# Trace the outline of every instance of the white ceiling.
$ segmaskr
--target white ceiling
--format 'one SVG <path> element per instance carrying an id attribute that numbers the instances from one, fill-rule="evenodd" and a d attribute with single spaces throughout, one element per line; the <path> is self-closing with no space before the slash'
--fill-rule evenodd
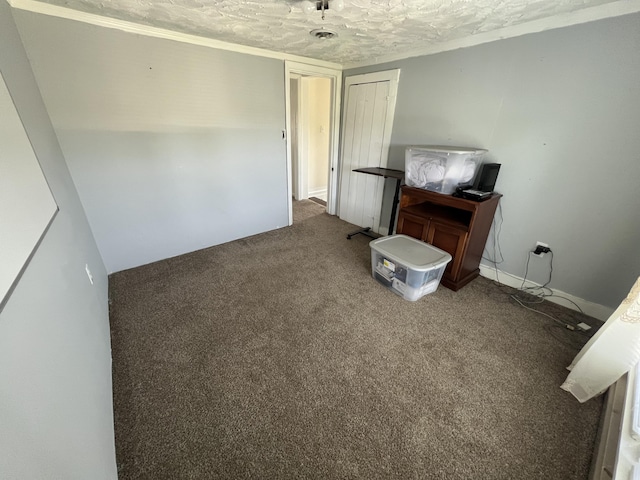
<path id="1" fill-rule="evenodd" d="M 622 14 L 640 10 L 640 1 L 636 0 L 344 0 L 344 10 L 329 9 L 323 21 L 319 12 L 304 13 L 301 0 L 44 0 L 45 3 L 116 19 L 227 42 L 352 66 L 440 51 Z M 312 37 L 309 31 L 323 27 L 338 33 L 337 38 L 323 40 Z"/>

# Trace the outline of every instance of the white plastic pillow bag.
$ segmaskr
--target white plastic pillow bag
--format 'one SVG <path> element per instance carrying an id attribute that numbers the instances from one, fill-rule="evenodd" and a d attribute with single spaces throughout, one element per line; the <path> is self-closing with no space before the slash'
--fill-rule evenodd
<path id="1" fill-rule="evenodd" d="M 627 297 L 592 338 L 587 343 L 567 368 L 571 371 L 561 388 L 573 394 L 581 403 L 603 392 L 638 363 L 640 359 L 640 277 L 635 283 Z"/>

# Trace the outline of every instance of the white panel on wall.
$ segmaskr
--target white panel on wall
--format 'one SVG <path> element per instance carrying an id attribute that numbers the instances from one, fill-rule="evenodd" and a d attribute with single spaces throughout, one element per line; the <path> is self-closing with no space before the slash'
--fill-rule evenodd
<path id="1" fill-rule="evenodd" d="M 33 251 L 36 247 L 57 210 L 57 206 L 50 191 L 2 76 L 0 76 L 0 261 L 0 305 L 2 305 Z"/>

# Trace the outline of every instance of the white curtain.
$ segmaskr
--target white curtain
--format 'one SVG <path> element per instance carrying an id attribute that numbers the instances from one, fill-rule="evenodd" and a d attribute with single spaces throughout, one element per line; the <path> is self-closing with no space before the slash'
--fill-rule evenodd
<path id="1" fill-rule="evenodd" d="M 571 371 L 561 388 L 573 394 L 582 403 L 603 392 L 640 361 L 640 277 L 635 283 L 628 296 L 620 305 L 599 330 L 587 343 L 567 368 Z"/>

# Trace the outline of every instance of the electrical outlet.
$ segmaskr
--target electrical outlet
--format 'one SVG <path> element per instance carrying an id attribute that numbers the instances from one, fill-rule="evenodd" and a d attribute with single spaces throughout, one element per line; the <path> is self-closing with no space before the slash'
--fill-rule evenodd
<path id="1" fill-rule="evenodd" d="M 541 258 L 544 257 L 545 253 L 549 252 L 550 248 L 548 244 L 538 241 L 537 240 L 534 250 L 532 250 L 532 253 L 537 256 Z"/>

